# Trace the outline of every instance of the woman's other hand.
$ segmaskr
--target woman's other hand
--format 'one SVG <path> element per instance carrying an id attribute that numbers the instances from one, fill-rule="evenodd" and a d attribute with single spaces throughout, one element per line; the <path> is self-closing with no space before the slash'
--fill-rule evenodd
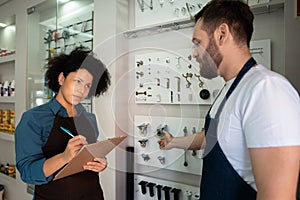
<path id="1" fill-rule="evenodd" d="M 83 166 L 84 170 L 90 170 L 96 172 L 100 172 L 104 170 L 107 166 L 107 160 L 104 158 L 94 158 L 94 160 L 92 161 L 87 163 Z"/>

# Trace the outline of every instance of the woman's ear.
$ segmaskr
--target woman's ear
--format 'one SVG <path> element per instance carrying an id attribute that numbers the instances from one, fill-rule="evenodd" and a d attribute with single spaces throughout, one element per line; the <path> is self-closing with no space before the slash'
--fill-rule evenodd
<path id="1" fill-rule="evenodd" d="M 61 72 L 58 77 L 58 81 L 60 86 L 62 85 L 65 79 L 64 74 L 63 76 L 63 72 Z"/>

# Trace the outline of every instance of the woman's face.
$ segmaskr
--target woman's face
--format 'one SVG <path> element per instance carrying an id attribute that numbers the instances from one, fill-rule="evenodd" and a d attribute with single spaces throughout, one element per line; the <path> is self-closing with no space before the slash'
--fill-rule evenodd
<path id="1" fill-rule="evenodd" d="M 63 106 L 67 107 L 71 106 L 76 105 L 86 98 L 88 96 L 90 89 L 92 85 L 93 77 L 91 73 L 90 73 L 85 69 L 79 69 L 75 72 L 72 72 L 67 75 L 67 77 L 64 77 L 63 73 L 60 74 L 58 78 L 59 83 L 61 86 L 58 93 L 56 98 Z"/>

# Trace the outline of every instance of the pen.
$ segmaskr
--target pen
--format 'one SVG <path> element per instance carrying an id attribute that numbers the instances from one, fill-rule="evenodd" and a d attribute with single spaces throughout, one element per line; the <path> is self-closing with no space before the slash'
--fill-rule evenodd
<path id="1" fill-rule="evenodd" d="M 61 126 L 60 127 L 61 131 L 62 130 L 73 138 L 74 136 L 69 130 Z"/>

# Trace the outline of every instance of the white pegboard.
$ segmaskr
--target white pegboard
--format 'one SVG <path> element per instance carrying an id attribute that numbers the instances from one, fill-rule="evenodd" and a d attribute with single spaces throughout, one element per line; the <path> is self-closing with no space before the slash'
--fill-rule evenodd
<path id="1" fill-rule="evenodd" d="M 154 25 L 175 21 L 182 20 L 190 18 L 190 13 L 193 17 L 209 0 L 152 0 L 135 0 L 135 27 L 138 28 Z"/>
<path id="2" fill-rule="evenodd" d="M 135 0 L 135 28 L 140 28 L 158 25 L 189 19 L 202 9 L 210 0 Z M 269 0 L 244 0 L 245 3 L 248 3 L 249 6 L 257 6 L 267 4 L 271 1 Z"/>
<path id="3" fill-rule="evenodd" d="M 138 115 L 134 117 L 135 126 L 134 129 L 134 134 L 135 158 L 136 164 L 151 166 L 171 170 L 194 174 L 197 175 L 201 175 L 202 165 L 202 158 L 203 150 L 194 151 L 181 149 L 161 150 L 159 147 L 158 142 L 161 136 L 157 135 L 157 128 L 166 126 L 166 130 L 176 137 L 185 135 L 184 128 L 186 131 L 186 135 L 190 135 L 196 132 L 200 132 L 204 126 L 204 119 L 190 118 L 167 117 L 149 116 L 138 116 Z M 145 146 L 140 145 L 144 141 Z M 186 162 L 187 166 L 184 163 Z"/>
<path id="4" fill-rule="evenodd" d="M 199 68 L 199 64 L 195 62 L 192 56 L 192 49 L 183 49 L 176 52 L 164 51 L 157 51 L 153 53 L 148 53 L 135 56 L 135 103 L 168 104 L 195 104 L 210 105 L 221 87 L 223 87 L 224 83 L 223 79 L 219 77 L 210 80 L 200 77 Z M 209 92 L 209 96 L 202 96 L 205 92 Z"/>
<path id="5" fill-rule="evenodd" d="M 195 186 L 164 180 L 156 178 L 138 175 L 135 175 L 134 180 L 134 184 L 135 190 L 134 199 L 137 200 L 156 200 L 158 199 L 163 200 L 167 200 L 167 198 L 165 198 L 165 191 L 160 189 L 167 188 L 167 187 L 170 189 L 169 194 L 169 199 L 188 200 L 199 200 L 200 195 L 200 191 L 199 186 Z M 146 184 L 146 192 L 145 190 L 143 195 L 142 189 L 142 185 L 139 184 L 141 183 Z M 174 192 L 171 191 L 177 190 L 178 192 L 178 198 L 174 198 Z M 150 189 L 149 185 L 152 185 L 153 189 L 153 193 L 151 195 L 150 193 Z M 161 190 L 161 198 L 158 198 L 158 195 L 159 191 L 157 190 Z"/>
<path id="6" fill-rule="evenodd" d="M 269 69 L 271 69 L 271 41 L 270 39 L 267 39 L 263 40 L 255 40 L 250 42 L 250 52 L 255 60 L 258 62 L 256 63 L 262 64 Z"/>

